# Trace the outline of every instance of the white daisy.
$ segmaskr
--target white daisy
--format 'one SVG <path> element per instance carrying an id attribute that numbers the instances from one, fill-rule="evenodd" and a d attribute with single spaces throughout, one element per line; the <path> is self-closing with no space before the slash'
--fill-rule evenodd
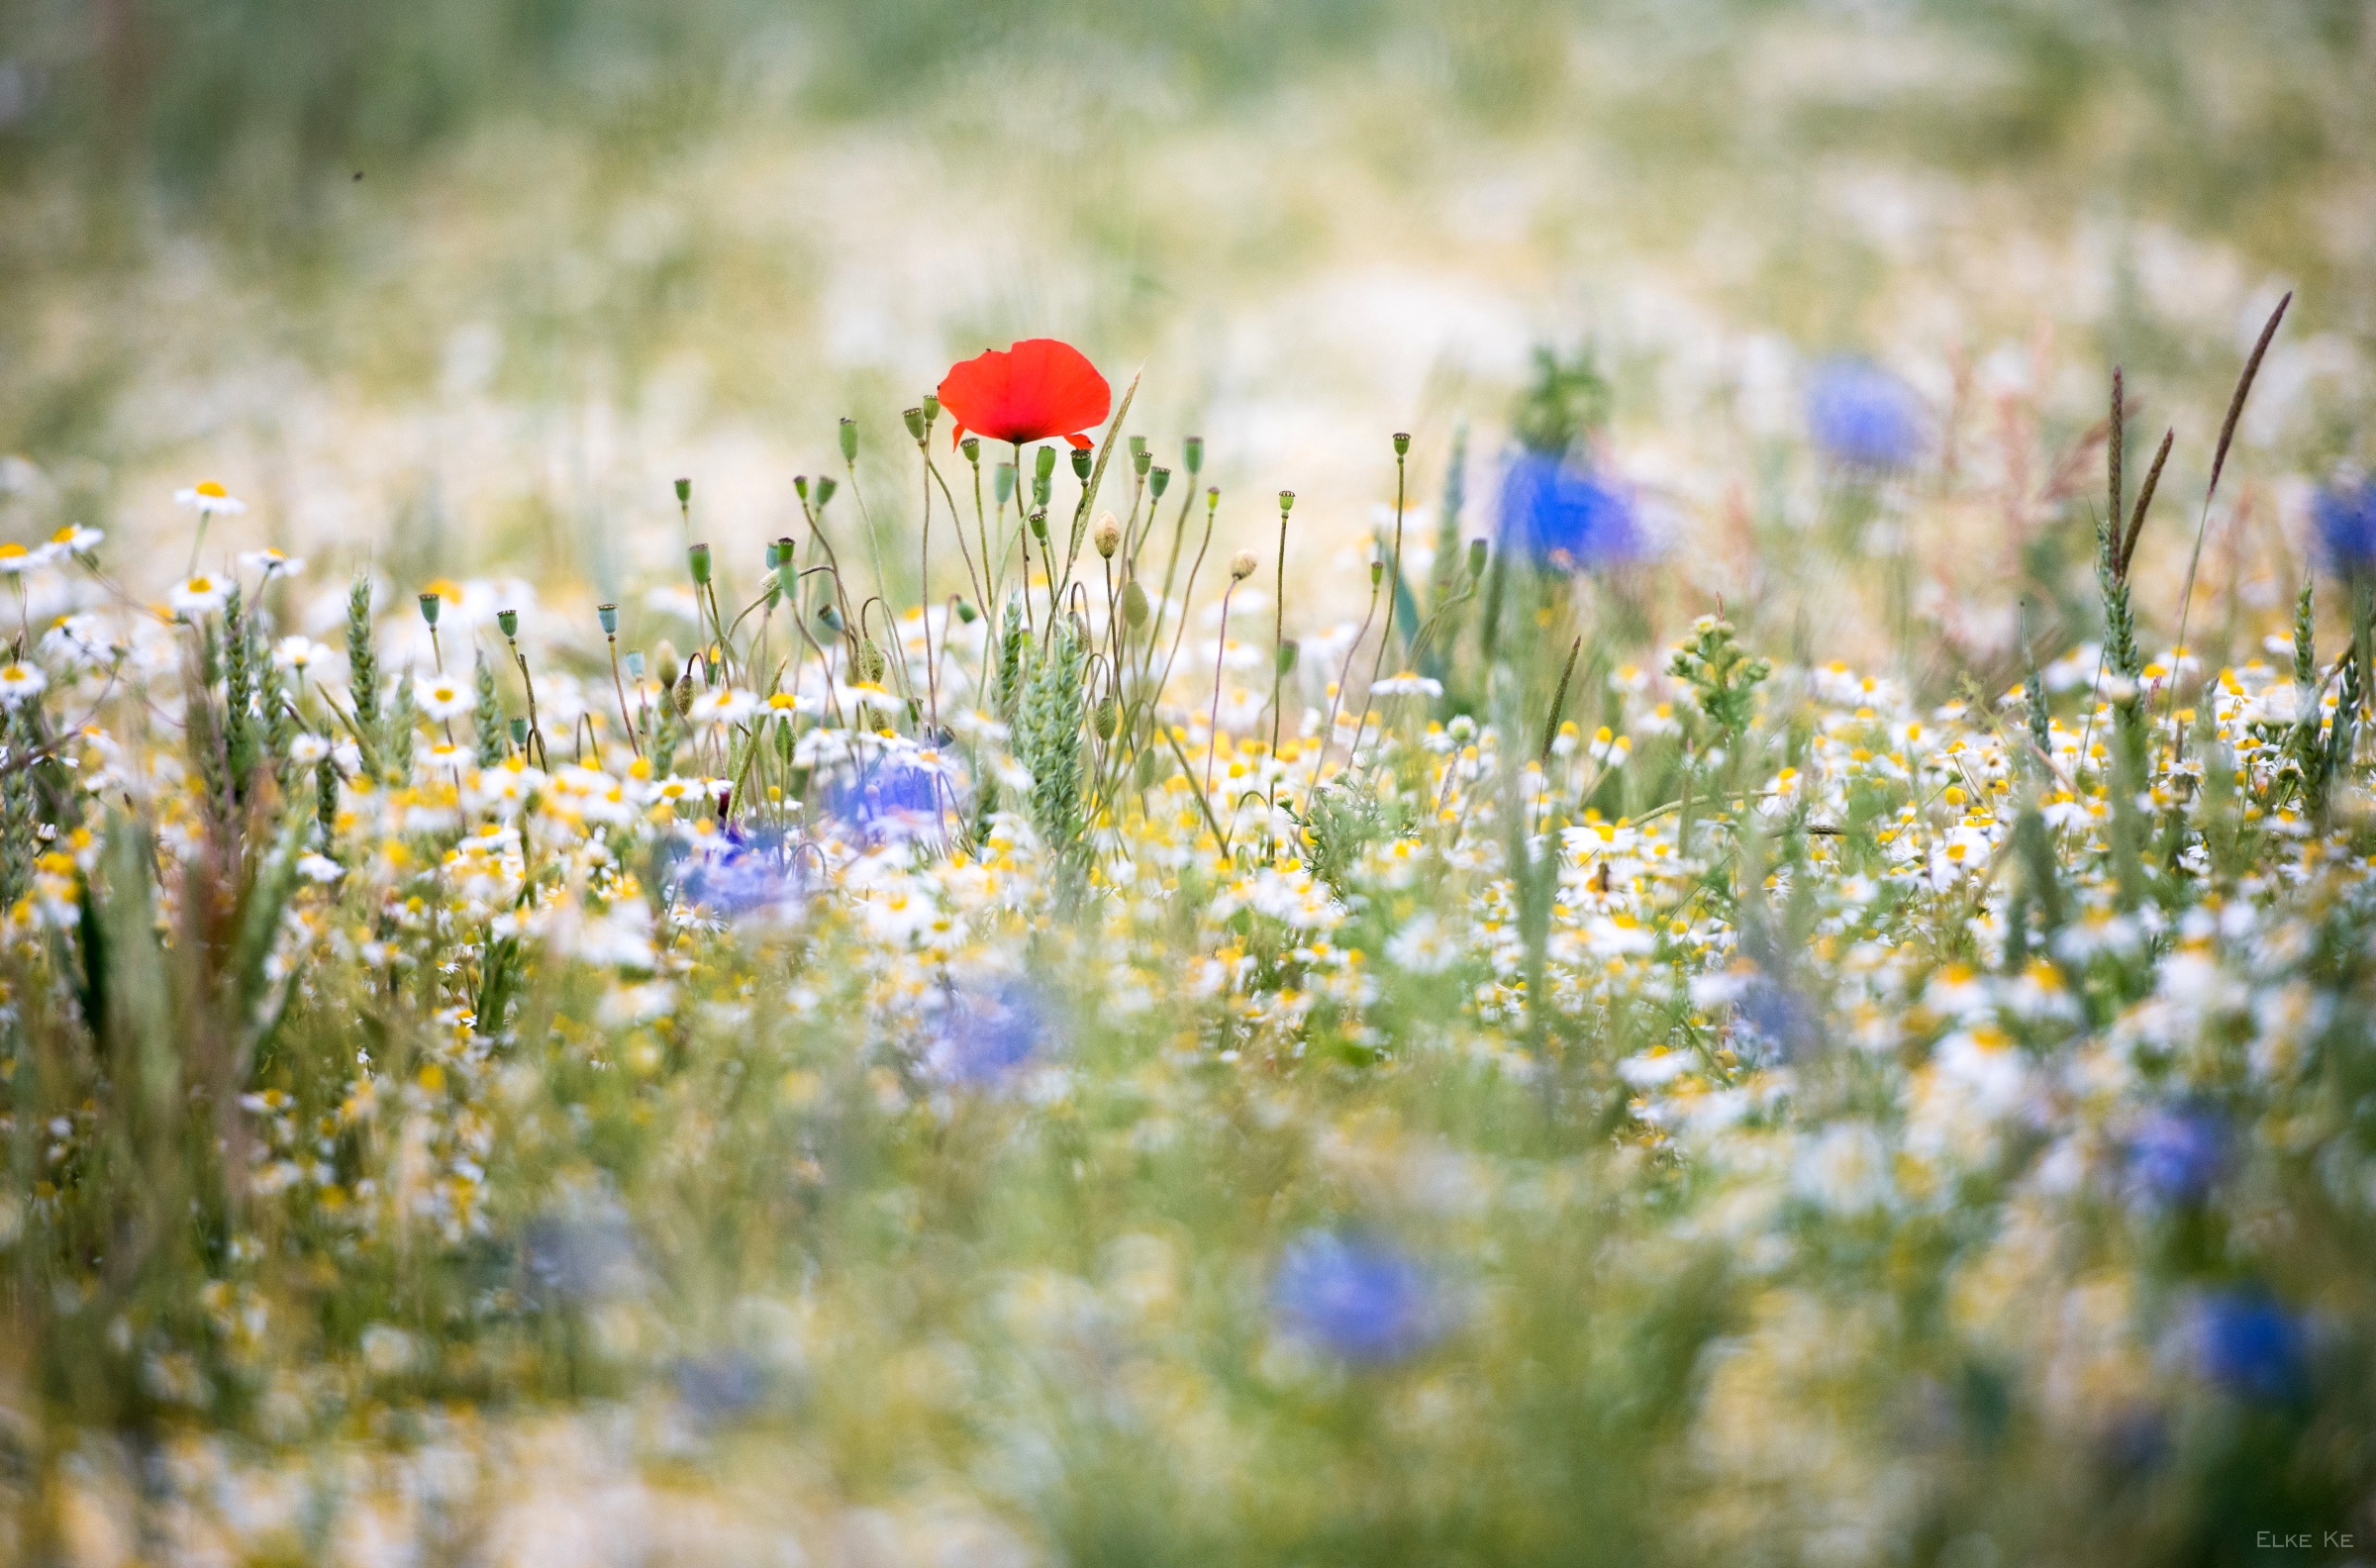
<path id="1" fill-rule="evenodd" d="M 286 671 L 301 671 L 314 667 L 333 656 L 331 648 L 303 635 L 293 635 L 279 640 L 274 647 L 272 655 L 275 665 Z"/>
<path id="2" fill-rule="evenodd" d="M 105 538 L 103 531 L 77 524 L 59 529 L 52 537 L 50 546 L 74 553 L 87 553 L 96 549 Z"/>
<path id="3" fill-rule="evenodd" d="M 247 511 L 247 503 L 231 495 L 219 481 L 208 480 L 175 492 L 174 499 L 176 503 L 208 515 L 219 513 L 236 515 Z"/>
<path id="4" fill-rule="evenodd" d="M 323 736 L 310 733 L 297 735 L 290 742 L 289 754 L 292 762 L 309 766 L 317 763 L 332 753 L 332 743 Z"/>
<path id="5" fill-rule="evenodd" d="M 20 661 L 13 661 L 0 668 L 0 706 L 13 708 L 28 699 L 37 696 L 47 685 L 46 675 L 38 668 Z"/>
<path id="6" fill-rule="evenodd" d="M 260 549 L 244 552 L 239 556 L 239 562 L 246 569 L 257 571 L 268 577 L 275 573 L 294 578 L 303 571 L 306 562 L 301 558 L 293 558 L 276 548 L 266 547 Z"/>
<path id="7" fill-rule="evenodd" d="M 736 724 L 748 717 L 757 708 L 757 699 L 750 692 L 726 685 L 695 697 L 691 705 L 688 717 L 695 723 Z"/>
<path id="8" fill-rule="evenodd" d="M 0 543 L 0 574 L 19 575 L 48 564 L 51 553 L 48 546 L 33 549 L 14 541 Z"/>
<path id="9" fill-rule="evenodd" d="M 475 697 L 465 684 L 454 677 L 442 675 L 431 678 L 415 678 L 414 693 L 417 706 L 432 719 L 444 721 L 461 717 L 469 712 L 474 705 Z"/>
<path id="10" fill-rule="evenodd" d="M 1433 697 L 1441 695 L 1442 687 L 1439 681 L 1409 671 L 1402 671 L 1379 680 L 1371 688 L 1373 695 L 1381 696 L 1422 695 Z"/>
<path id="11" fill-rule="evenodd" d="M 168 596 L 172 608 L 181 615 L 192 616 L 216 612 L 223 608 L 231 583 L 202 573 L 188 578 L 171 589 Z"/>

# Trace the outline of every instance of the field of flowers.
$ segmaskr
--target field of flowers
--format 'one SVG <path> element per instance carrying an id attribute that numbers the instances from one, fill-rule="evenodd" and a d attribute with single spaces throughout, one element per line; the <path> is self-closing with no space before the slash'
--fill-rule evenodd
<path id="1" fill-rule="evenodd" d="M 124 587 L 99 528 L 0 549 L 17 615 L 0 686 L 5 1111 L 0 1557 L 27 1562 L 1404 1563 L 2344 1561 L 2365 1550 L 2376 1492 L 2376 884 L 2369 787 L 2376 488 L 2344 475 L 2317 494 L 2318 568 L 2267 642 L 2198 575 L 2271 321 L 2244 364 L 2200 496 L 2159 490 L 2169 449 L 2113 403 L 2054 471 L 2050 525 L 2093 600 L 2057 610 L 2052 558 L 2003 678 L 1923 660 L 1903 566 L 1867 526 L 1940 461 L 1930 419 L 1904 384 L 1864 363 L 1824 367 L 1805 414 L 1826 496 L 1898 654 L 1866 669 L 1756 645 L 1713 603 L 1655 646 L 1642 513 L 1592 457 L 1589 375 L 1546 356 L 1492 481 L 1462 479 L 1463 448 L 1377 442 L 1390 487 L 1350 625 L 1312 625 L 1286 563 L 1296 497 L 1278 494 L 1272 546 L 1222 554 L 1202 441 L 1151 443 L 1086 358 L 1044 339 L 961 364 L 896 423 L 841 424 L 842 472 L 798 481 L 801 527 L 749 560 L 711 550 L 698 475 L 675 487 L 685 572 L 634 604 L 567 616 L 517 583 L 353 581 L 335 642 L 294 631 L 305 562 L 208 544 L 243 501 L 212 481 L 185 489 L 187 569 L 162 605 Z M 880 529 L 857 462 L 861 440 L 907 453 L 922 533 Z M 2186 578 L 2171 627 L 2131 603 L 2131 565 L 2156 558 Z"/>

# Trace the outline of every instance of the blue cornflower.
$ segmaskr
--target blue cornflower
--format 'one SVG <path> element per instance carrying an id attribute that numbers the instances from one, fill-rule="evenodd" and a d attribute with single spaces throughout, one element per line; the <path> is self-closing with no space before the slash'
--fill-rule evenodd
<path id="1" fill-rule="evenodd" d="M 2224 1390 L 2248 1400 L 2280 1404 L 2298 1397 L 2307 1387 L 2309 1336 L 2304 1321 L 2258 1289 L 2217 1292 L 2202 1300 L 2196 1323 L 2198 1356 L 2204 1373 Z"/>
<path id="2" fill-rule="evenodd" d="M 1901 378 L 1867 361 L 1840 357 L 1817 365 L 1808 390 L 1807 417 L 1814 441 L 1832 459 L 1848 467 L 1871 469 L 1901 468 L 1915 461 L 1925 445 L 1924 412 L 1917 394 Z"/>
<path id="3" fill-rule="evenodd" d="M 1504 474 L 1499 495 L 1499 519 L 1504 547 L 1541 564 L 1564 570 L 1578 570 L 1639 554 L 1641 543 L 1631 500 L 1624 491 L 1604 479 L 1549 454 L 1528 451 L 1513 458 Z"/>
<path id="4" fill-rule="evenodd" d="M 907 755 L 893 754 L 871 761 L 829 791 L 825 808 L 862 840 L 904 839 L 939 828 L 952 804 L 950 789 L 939 770 Z"/>
<path id="5" fill-rule="evenodd" d="M 2331 569 L 2339 575 L 2352 578 L 2376 571 L 2376 477 L 2354 483 L 2340 482 L 2319 490 L 2312 501 L 2313 519 L 2318 539 Z"/>
<path id="6" fill-rule="evenodd" d="M 784 834 L 770 831 L 752 832 L 732 830 L 704 840 L 679 863 L 675 877 L 679 897 L 722 920 L 738 920 L 787 913 L 794 907 L 802 891 L 796 845 Z"/>
<path id="7" fill-rule="evenodd" d="M 2197 1202 L 2207 1195 L 2226 1165 L 2228 1140 L 2225 1123 L 2216 1112 L 2205 1109 L 2160 1110 L 2147 1119 L 2132 1136 L 2128 1146 L 2128 1172 L 2135 1189 L 2150 1202 L 2178 1205 Z"/>
<path id="8" fill-rule="evenodd" d="M 1349 1362 L 1379 1363 L 1400 1359 L 1434 1339 L 1440 1325 L 1431 1283 L 1419 1265 L 1397 1249 L 1317 1229 L 1305 1232 L 1285 1250 L 1273 1285 L 1273 1304 L 1283 1327 L 1294 1336 Z"/>
<path id="9" fill-rule="evenodd" d="M 1000 1082 L 1041 1054 L 1050 1033 L 1037 990 L 1022 980 L 1009 979 L 952 993 L 926 1054 L 927 1067 L 947 1082 L 986 1087 Z"/>

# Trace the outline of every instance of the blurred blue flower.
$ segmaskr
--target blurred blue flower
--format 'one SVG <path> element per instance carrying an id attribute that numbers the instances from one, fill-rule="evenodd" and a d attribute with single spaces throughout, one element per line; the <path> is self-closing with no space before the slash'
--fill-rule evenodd
<path id="1" fill-rule="evenodd" d="M 1273 1286 L 1273 1306 L 1289 1333 L 1349 1362 L 1380 1363 L 1407 1356 L 1435 1337 L 1439 1325 L 1430 1282 L 1418 1264 L 1395 1248 L 1315 1229 L 1304 1233 L 1285 1250 Z"/>
<path id="2" fill-rule="evenodd" d="M 1924 411 L 1914 390 L 1897 376 L 1865 360 L 1842 358 L 1824 361 L 1815 368 L 1808 392 L 1807 415 L 1812 438 L 1831 459 L 1846 466 L 1871 469 L 1898 468 L 1912 463 L 1925 445 Z"/>
<path id="3" fill-rule="evenodd" d="M 1012 979 L 951 994 L 926 1057 L 927 1066 L 944 1081 L 984 1087 L 1000 1082 L 1038 1056 L 1048 1041 L 1049 1031 L 1038 993 L 1027 981 Z"/>
<path id="4" fill-rule="evenodd" d="M 1504 474 L 1499 495 L 1499 516 L 1503 546 L 1540 564 L 1573 571 L 1639 555 L 1641 543 L 1631 500 L 1621 489 L 1552 455 L 1530 451 L 1513 458 Z"/>
<path id="5" fill-rule="evenodd" d="M 904 754 L 894 754 L 875 759 L 835 784 L 827 794 L 826 809 L 862 841 L 900 840 L 939 829 L 953 803 L 948 785 L 939 770 Z"/>
<path id="6" fill-rule="evenodd" d="M 2228 1143 L 2226 1124 L 2216 1111 L 2197 1108 L 2156 1111 L 2136 1131 L 2128 1143 L 2128 1175 L 2138 1193 L 2150 1202 L 2173 1205 L 2192 1204 L 2207 1196 L 2226 1164 Z"/>
<path id="7" fill-rule="evenodd" d="M 2376 571 L 2376 477 L 2353 484 L 2340 482 L 2319 490 L 2313 500 L 2313 520 L 2319 542 L 2331 570 L 2346 578 Z"/>
<path id="8" fill-rule="evenodd" d="M 770 831 L 730 830 L 703 840 L 678 863 L 674 876 L 678 897 L 720 919 L 738 921 L 791 912 L 803 892 L 795 843 L 785 834 Z"/>
<path id="9" fill-rule="evenodd" d="M 2215 1293 L 2202 1300 L 2197 1321 L 2197 1351 L 2203 1372 L 2224 1390 L 2248 1400 L 2279 1404 L 2301 1395 L 2307 1388 L 2308 1332 L 2302 1319 L 2256 1288 Z"/>

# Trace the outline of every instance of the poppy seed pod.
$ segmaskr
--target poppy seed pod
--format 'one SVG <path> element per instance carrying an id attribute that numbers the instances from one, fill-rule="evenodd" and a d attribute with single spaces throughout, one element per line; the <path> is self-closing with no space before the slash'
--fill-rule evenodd
<path id="1" fill-rule="evenodd" d="M 507 726 L 513 745 L 517 747 L 525 747 L 529 735 L 529 723 L 525 718 L 515 717 L 509 720 Z"/>
<path id="2" fill-rule="evenodd" d="M 1208 487 L 1206 496 L 1209 513 L 1217 511 L 1220 492 L 1217 487 Z"/>
<path id="3" fill-rule="evenodd" d="M 816 620 L 833 636 L 840 636 L 844 629 L 844 624 L 836 606 L 829 602 L 820 606 L 816 614 Z"/>
<path id="4" fill-rule="evenodd" d="M 1044 475 L 1035 478 L 1032 489 L 1033 495 L 1033 505 L 1037 508 L 1044 508 L 1049 504 L 1052 494 L 1052 480 Z"/>
<path id="5" fill-rule="evenodd" d="M 1184 465 L 1191 476 L 1197 475 L 1201 470 L 1204 458 L 1204 439 L 1200 436 L 1191 436 L 1186 438 L 1183 443 Z"/>
<path id="6" fill-rule="evenodd" d="M 810 499 L 810 482 L 808 476 L 801 474 L 794 477 L 793 484 L 797 497 L 805 503 Z"/>
<path id="7" fill-rule="evenodd" d="M 959 442 L 959 450 L 970 465 L 978 468 L 980 445 L 978 438 L 968 436 Z"/>
<path id="8" fill-rule="evenodd" d="M 678 656 L 671 642 L 662 638 L 656 645 L 653 656 L 653 670 L 658 681 L 665 688 L 672 688 L 680 677 L 681 669 Z"/>
<path id="9" fill-rule="evenodd" d="M 629 677 L 640 682 L 644 674 L 645 666 L 645 655 L 640 650 L 630 650 L 623 657 L 623 663 Z"/>
<path id="10" fill-rule="evenodd" d="M 1030 516 L 1029 522 L 1033 534 L 1044 547 L 1048 540 L 1048 530 L 1045 510 L 1041 508 L 1034 511 Z"/>
<path id="11" fill-rule="evenodd" d="M 1051 479 L 1054 469 L 1056 457 L 1054 447 L 1043 445 L 1037 448 L 1034 454 L 1035 470 L 1035 479 L 1041 481 Z"/>
<path id="12" fill-rule="evenodd" d="M 519 613 L 513 609 L 498 610 L 496 619 L 500 633 L 508 639 L 516 637 L 519 625 Z"/>
<path id="13" fill-rule="evenodd" d="M 816 506 L 821 513 L 837 491 L 839 481 L 829 476 L 821 476 L 817 479 L 815 488 Z"/>
<path id="14" fill-rule="evenodd" d="M 846 464 L 853 462 L 857 451 L 858 436 L 856 422 L 850 417 L 842 417 L 839 423 L 839 441 L 841 452 Z"/>
<path id="15" fill-rule="evenodd" d="M 423 620 L 434 629 L 439 623 L 441 604 L 440 596 L 434 592 L 423 592 L 417 598 Z"/>
<path id="16" fill-rule="evenodd" d="M 1291 511 L 1295 498 L 1295 493 L 1290 490 L 1281 490 L 1279 494 L 1279 505 L 1283 515 Z"/>
<path id="17" fill-rule="evenodd" d="M 1077 480 L 1085 483 L 1089 478 L 1092 467 L 1092 455 L 1089 448 L 1075 448 L 1071 454 L 1071 465 Z"/>
<path id="18" fill-rule="evenodd" d="M 1131 454 L 1135 472 L 1139 478 L 1144 479 L 1150 471 L 1151 453 L 1142 448 Z"/>
<path id="19" fill-rule="evenodd" d="M 1468 572 L 1473 577 L 1481 577 L 1487 564 L 1488 550 L 1488 542 L 1483 537 L 1470 539 L 1468 547 Z"/>
<path id="20" fill-rule="evenodd" d="M 1300 643 L 1295 639 L 1286 639 L 1279 643 L 1276 652 L 1276 666 L 1278 674 L 1283 676 L 1292 672 L 1298 661 L 1300 653 Z"/>
<path id="21" fill-rule="evenodd" d="M 712 574 L 712 559 L 710 546 L 706 542 L 693 544 L 688 551 L 689 566 L 692 579 L 697 586 L 705 586 L 709 584 Z"/>
<path id="22" fill-rule="evenodd" d="M 1406 456 L 1410 448 L 1411 437 L 1408 432 L 1398 432 L 1393 435 L 1393 447 L 1398 458 Z"/>
<path id="23" fill-rule="evenodd" d="M 1012 462 L 1000 462 L 995 466 L 993 485 L 995 503 L 1003 507 L 1012 497 L 1015 488 L 1016 468 Z"/>
<path id="24" fill-rule="evenodd" d="M 922 398 L 921 407 L 924 419 L 928 429 L 937 422 L 940 413 L 941 405 L 937 393 L 928 391 Z"/>
<path id="25" fill-rule="evenodd" d="M 689 504 L 692 487 L 692 480 L 688 477 L 681 477 L 674 480 L 674 492 L 681 506 Z"/>
<path id="26" fill-rule="evenodd" d="M 1370 566 L 1370 574 L 1374 591 L 1380 584 L 1385 570 L 1385 560 L 1373 556 Z"/>
<path id="27" fill-rule="evenodd" d="M 969 601 L 959 599 L 955 605 L 956 613 L 961 623 L 968 625 L 974 624 L 979 618 L 979 613 Z"/>
<path id="28" fill-rule="evenodd" d="M 597 606 L 598 623 L 606 637 L 616 637 L 618 624 L 618 606 L 614 603 L 608 603 Z"/>
<path id="29" fill-rule="evenodd" d="M 1117 703 L 1111 696 L 1100 700 L 1095 710 L 1094 721 L 1097 735 L 1101 740 L 1111 740 L 1118 725 L 1119 712 Z"/>
<path id="30" fill-rule="evenodd" d="M 1134 435 L 1128 438 L 1128 448 L 1134 459 L 1146 455 L 1149 449 L 1146 437 Z"/>
<path id="31" fill-rule="evenodd" d="M 1121 526 L 1111 510 L 1100 514 L 1093 528 L 1092 539 L 1100 556 L 1110 560 L 1119 548 L 1122 538 Z"/>
<path id="32" fill-rule="evenodd" d="M 781 557 L 780 541 L 770 540 L 764 545 L 764 569 L 771 572 L 777 565 Z"/>
<path id="33" fill-rule="evenodd" d="M 1146 592 L 1137 579 L 1134 578 L 1125 584 L 1122 597 L 1122 608 L 1126 623 L 1134 629 L 1143 626 L 1148 618 L 1149 602 Z"/>
<path id="34" fill-rule="evenodd" d="M 1251 550 L 1239 550 L 1233 558 L 1231 564 L 1231 573 L 1234 581 L 1241 581 L 1251 576 L 1258 568 L 1258 559 Z"/>
<path id="35" fill-rule="evenodd" d="M 902 419 L 912 439 L 920 442 L 924 441 L 926 436 L 926 423 L 921 405 L 903 410 Z"/>
<path id="36" fill-rule="evenodd" d="M 1148 471 L 1146 476 L 1151 496 L 1156 500 L 1160 500 L 1166 489 L 1171 476 L 1171 469 L 1161 466 L 1153 466 Z"/>

